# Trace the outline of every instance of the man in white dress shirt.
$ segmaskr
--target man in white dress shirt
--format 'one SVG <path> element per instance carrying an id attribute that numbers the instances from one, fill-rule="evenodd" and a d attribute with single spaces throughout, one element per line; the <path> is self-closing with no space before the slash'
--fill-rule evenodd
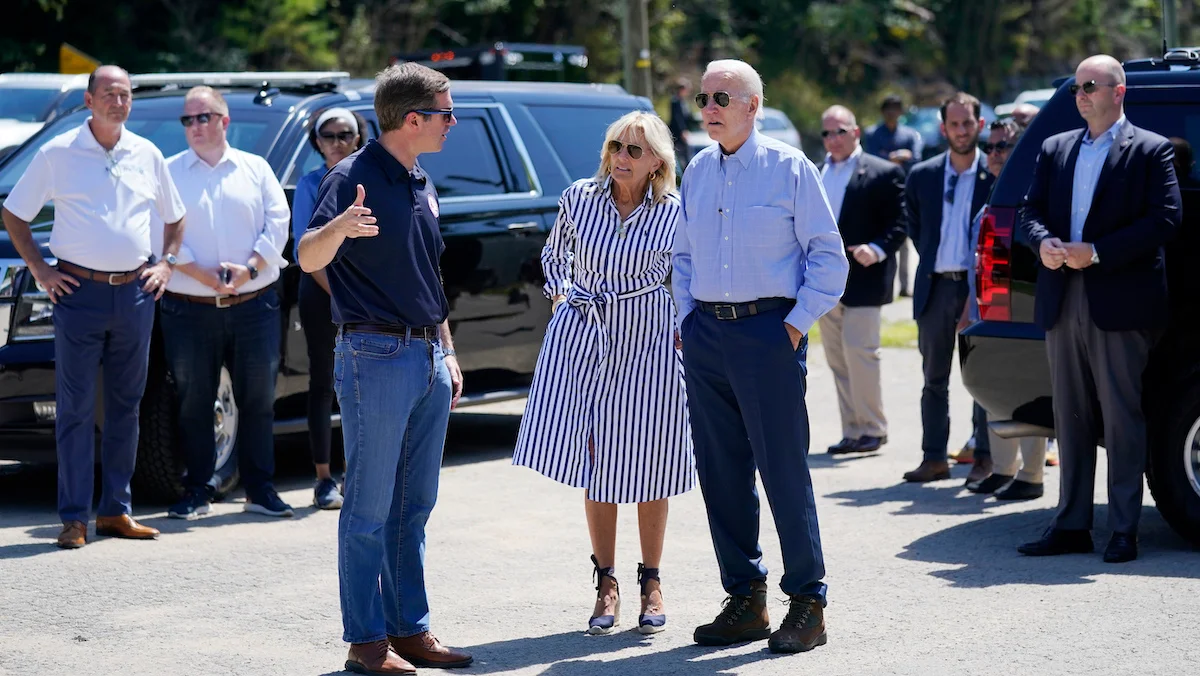
<path id="1" fill-rule="evenodd" d="M 93 115 L 81 126 L 44 143 L 4 203 L 3 220 L 14 245 L 54 304 L 58 477 L 58 510 L 64 525 L 57 542 L 61 548 L 76 549 L 85 545 L 93 495 L 97 374 L 103 366 L 102 492 L 96 522 L 96 534 L 136 539 L 154 539 L 160 532 L 138 524 L 131 517 L 130 483 L 138 444 L 138 412 L 146 380 L 155 302 L 170 281 L 182 237 L 184 209 L 160 151 L 151 142 L 123 128 L 132 104 L 129 75 L 117 66 L 102 66 L 91 74 L 84 100 Z M 31 234 L 30 223 L 50 200 L 55 204 L 54 226 L 48 248 L 57 265 L 48 262 Z M 152 264 L 151 213 L 165 222 L 163 260 Z"/>
<path id="2" fill-rule="evenodd" d="M 218 392 L 222 366 L 228 366 L 239 416 L 236 443 L 241 480 L 247 492 L 246 511 L 275 516 L 293 516 L 292 508 L 281 500 L 273 486 L 274 460 L 273 433 L 275 381 L 280 359 L 280 301 L 274 285 L 286 263 L 282 255 L 289 234 L 289 211 L 285 195 L 269 164 L 264 159 L 228 146 L 226 135 L 230 122 L 228 105 L 218 92 L 208 87 L 195 87 L 186 94 L 182 119 L 189 149 L 167 160 L 170 172 L 192 217 L 179 258 L 179 274 L 171 280 L 160 308 L 167 360 L 177 388 L 182 443 L 187 470 L 184 498 L 167 512 L 171 517 L 190 519 L 207 514 L 213 494 L 210 484 L 215 470 L 216 443 L 213 432 L 213 404 Z"/>

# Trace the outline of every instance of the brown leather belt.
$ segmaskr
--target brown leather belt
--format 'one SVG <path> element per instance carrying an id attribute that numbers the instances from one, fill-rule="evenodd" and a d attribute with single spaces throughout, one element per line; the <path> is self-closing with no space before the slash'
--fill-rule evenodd
<path id="1" fill-rule="evenodd" d="M 148 265 L 144 263 L 135 270 L 126 272 L 105 272 L 91 270 L 60 259 L 57 264 L 57 269 L 68 274 L 97 282 L 103 282 L 114 286 L 126 284 L 137 280 Z"/>
<path id="2" fill-rule="evenodd" d="M 214 306 L 218 308 L 228 308 L 248 301 L 254 299 L 270 290 L 272 286 L 268 286 L 256 291 L 243 294 L 219 296 L 197 296 L 181 294 L 168 291 L 165 295 L 184 301 L 199 304 Z"/>

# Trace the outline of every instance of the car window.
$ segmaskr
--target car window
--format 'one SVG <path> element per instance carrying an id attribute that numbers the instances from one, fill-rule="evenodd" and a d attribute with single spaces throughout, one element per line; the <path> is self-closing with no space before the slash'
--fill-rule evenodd
<path id="1" fill-rule="evenodd" d="M 766 131 L 781 131 L 787 129 L 787 124 L 781 119 L 773 117 L 766 117 L 760 120 L 760 129 Z"/>
<path id="2" fill-rule="evenodd" d="M 599 165 L 601 150 L 607 126 L 631 110 L 618 108 L 542 105 L 530 105 L 528 109 L 540 126 L 568 172 L 572 181 L 594 175 Z"/>
<path id="3" fill-rule="evenodd" d="M 295 168 L 285 184 L 288 189 L 294 188 L 299 179 L 316 169 L 324 167 L 324 159 L 308 140 L 307 130 L 301 140 L 302 145 L 295 164 Z M 377 123 L 375 119 L 373 110 L 365 109 L 352 109 L 362 116 L 367 123 L 366 140 L 378 137 Z M 312 118 L 314 125 L 316 119 L 323 110 L 313 111 Z"/>
<path id="4" fill-rule="evenodd" d="M 1165 136 L 1175 143 L 1184 142 L 1192 149 L 1194 155 L 1200 145 L 1200 114 L 1195 103 L 1157 104 L 1142 104 L 1130 103 L 1126 109 L 1127 116 L 1133 124 Z M 1200 174 L 1194 164 L 1189 173 L 1179 177 L 1181 188 L 1197 189 Z"/>
<path id="5" fill-rule="evenodd" d="M 51 110 L 52 105 L 59 93 L 58 89 L 0 87 L 0 119 L 10 119 L 22 122 L 37 122 L 45 120 Z"/>
<path id="6" fill-rule="evenodd" d="M 464 111 L 457 124 L 450 132 L 441 152 L 422 155 L 418 161 L 421 167 L 431 178 L 440 198 L 503 194 L 509 191 L 502 172 L 498 156 L 498 146 L 481 110 L 477 113 Z"/>

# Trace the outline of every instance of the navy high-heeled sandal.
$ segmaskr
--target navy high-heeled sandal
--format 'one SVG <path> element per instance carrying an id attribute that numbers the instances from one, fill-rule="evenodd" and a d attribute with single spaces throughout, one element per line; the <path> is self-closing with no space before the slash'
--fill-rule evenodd
<path id="1" fill-rule="evenodd" d="M 610 578 L 618 595 L 612 615 L 595 616 L 590 618 L 587 633 L 593 635 L 606 635 L 612 633 L 619 625 L 620 607 L 619 586 L 615 574 L 615 567 L 609 567 L 603 568 L 599 567 L 597 558 L 593 554 L 591 557 L 594 567 L 593 575 L 596 582 L 597 598 L 600 598 L 600 593 L 603 578 Z"/>
<path id="2" fill-rule="evenodd" d="M 665 614 L 643 614 L 639 614 L 638 631 L 643 634 L 652 634 L 665 630 L 666 618 Z M 648 597 L 647 584 L 651 579 L 661 583 L 658 568 L 647 568 L 639 562 L 638 569 L 638 582 L 641 588 L 641 594 L 643 598 Z"/>

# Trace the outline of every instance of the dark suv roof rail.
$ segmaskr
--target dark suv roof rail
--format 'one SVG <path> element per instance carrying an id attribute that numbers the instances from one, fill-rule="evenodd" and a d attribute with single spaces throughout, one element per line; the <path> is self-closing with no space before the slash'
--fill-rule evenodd
<path id="1" fill-rule="evenodd" d="M 270 90 L 312 93 L 334 91 L 349 78 L 349 73 L 330 71 L 311 71 L 307 72 L 206 72 L 134 74 L 130 78 L 135 90 L 140 91 L 184 89 L 204 85 L 225 89 L 237 88 L 254 89 L 263 92 Z"/>
<path id="2" fill-rule="evenodd" d="M 1168 71 L 1175 67 L 1195 68 L 1200 65 L 1200 48 L 1191 47 L 1189 48 L 1173 48 L 1166 50 L 1163 57 L 1131 60 L 1124 62 L 1123 66 L 1126 72 Z"/>

